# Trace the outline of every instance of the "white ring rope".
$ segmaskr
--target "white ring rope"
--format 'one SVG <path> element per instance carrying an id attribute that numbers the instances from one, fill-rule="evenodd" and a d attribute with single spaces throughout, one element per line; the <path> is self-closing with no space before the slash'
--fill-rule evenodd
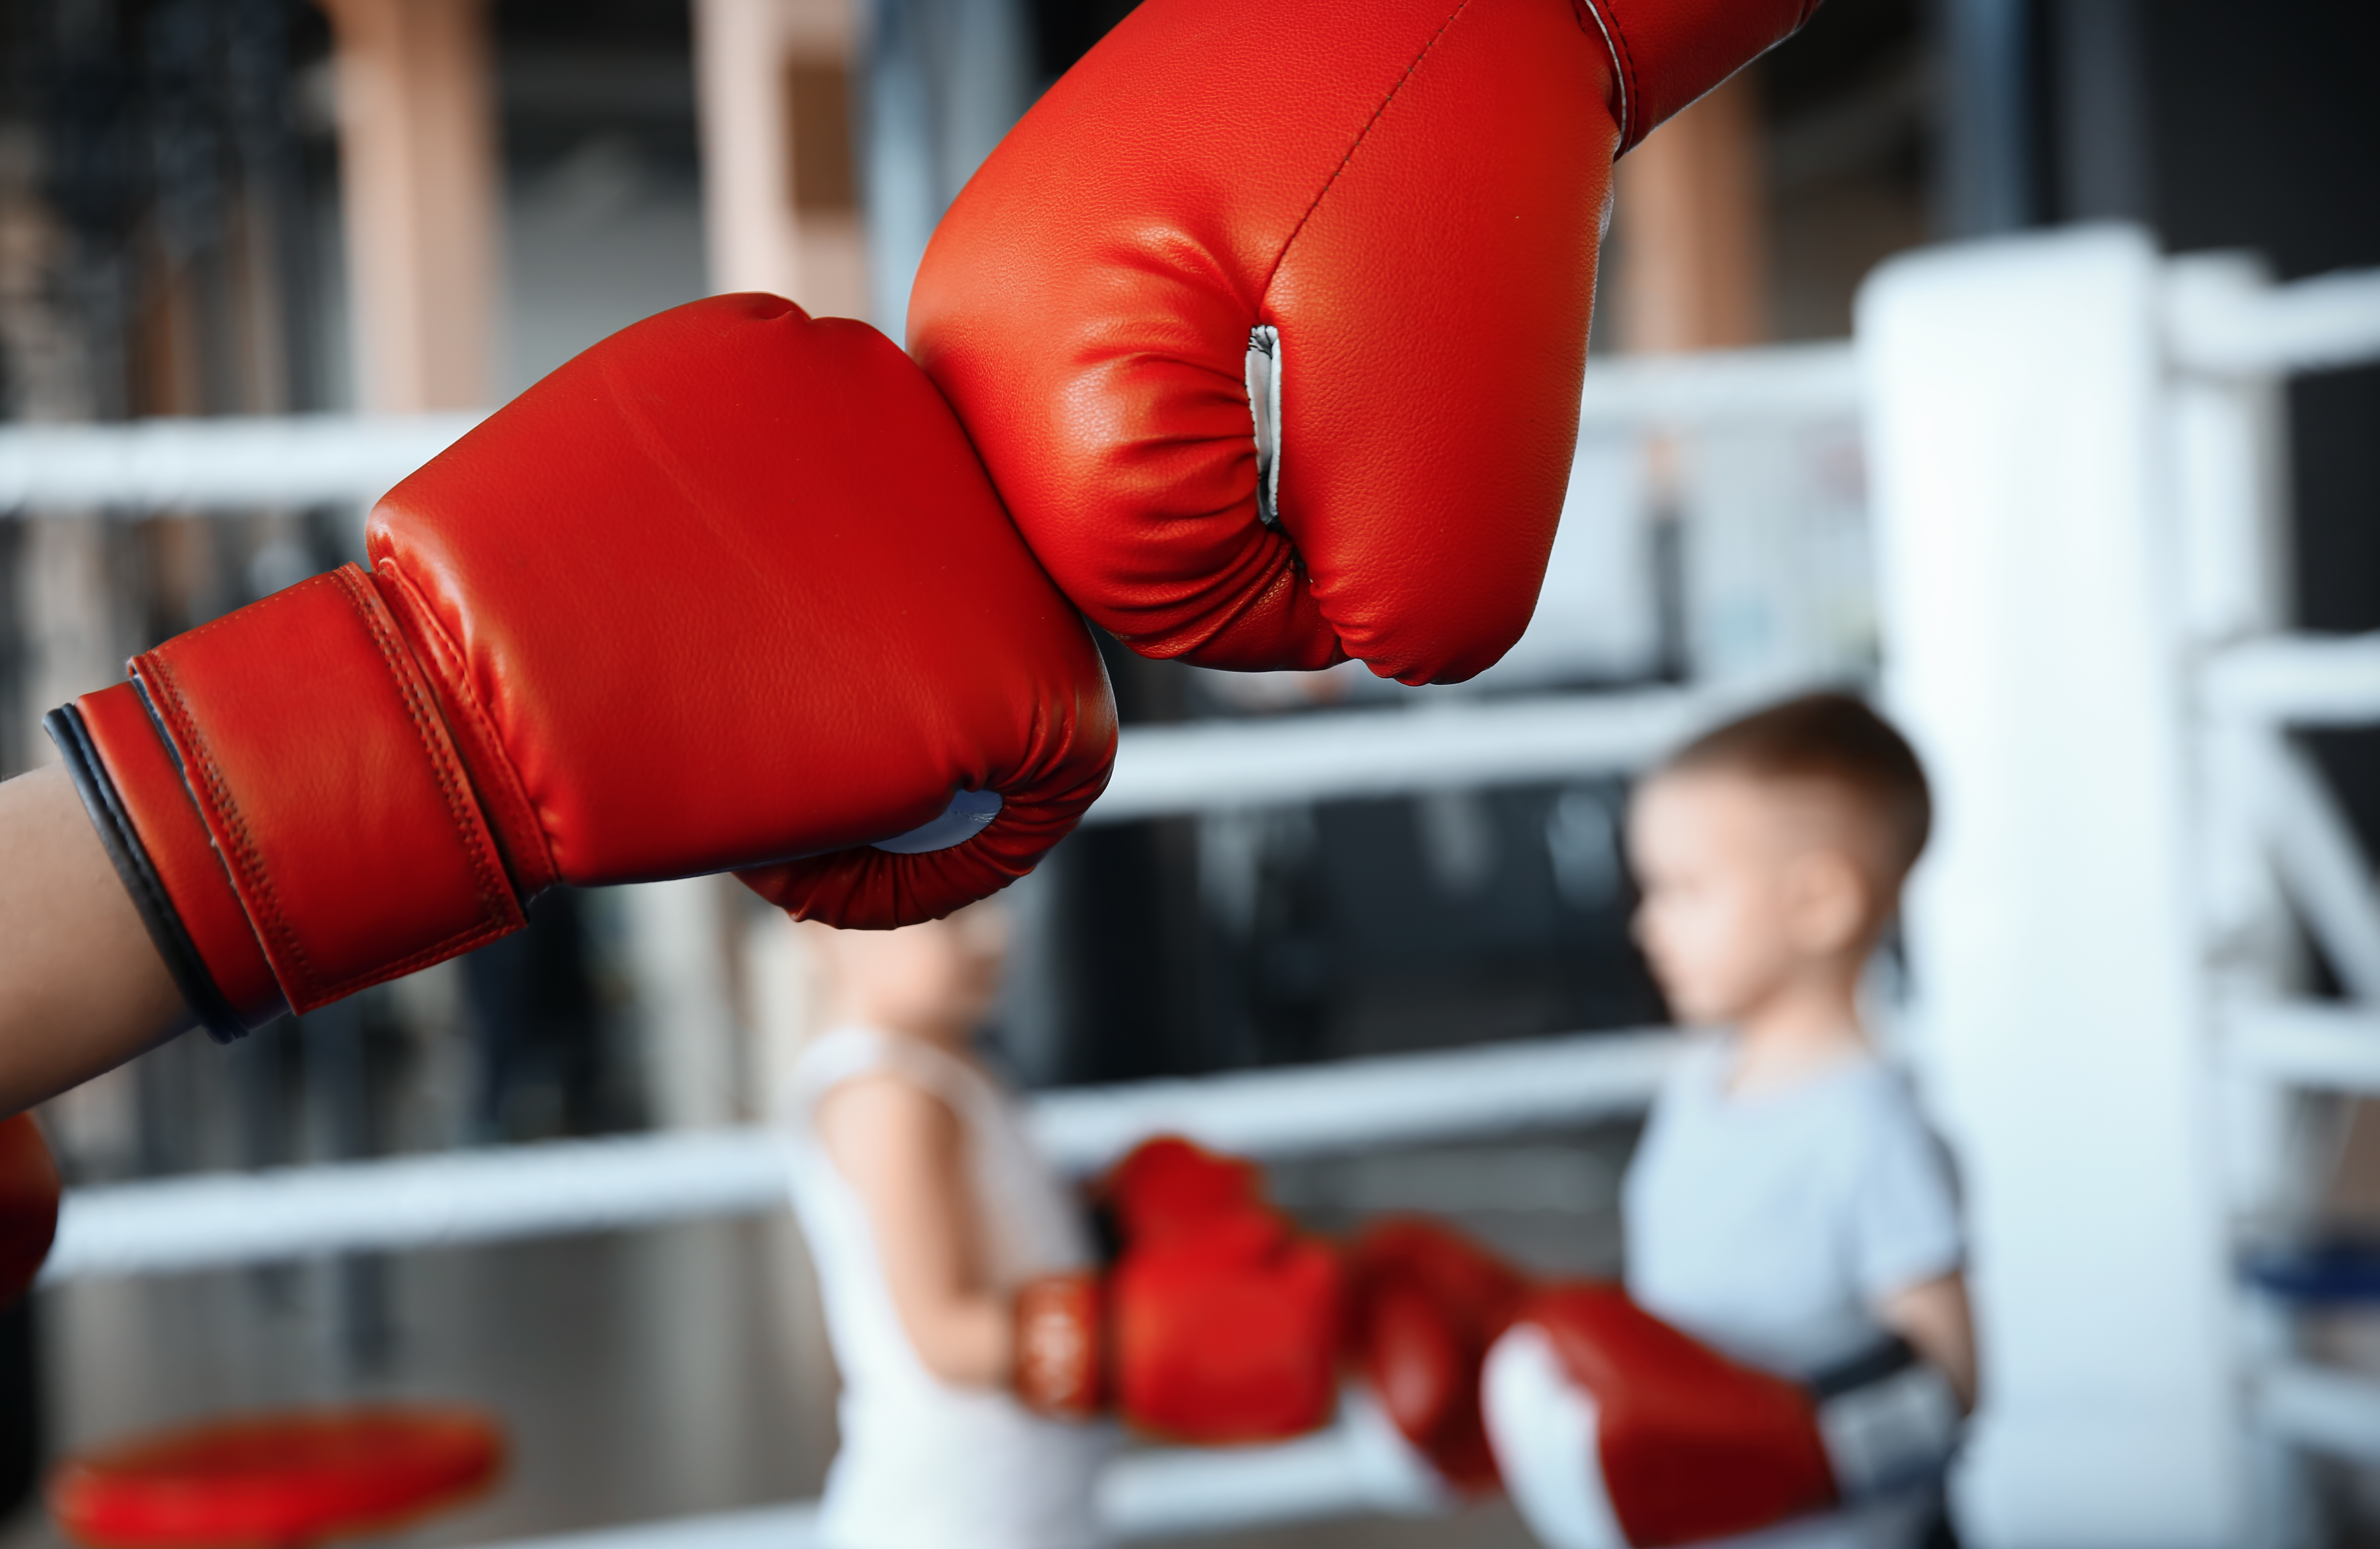
<path id="1" fill-rule="evenodd" d="M 209 1174 L 68 1190 L 42 1283 L 226 1267 L 335 1252 L 399 1250 L 633 1227 L 697 1217 L 763 1214 L 785 1208 L 785 1171 L 777 1136 L 759 1128 L 540 1143 L 239 1174 Z M 1456 1051 L 1334 1062 L 1328 1066 L 1057 1092 L 1036 1100 L 1032 1117 L 1038 1137 L 1062 1167 L 1080 1174 L 1100 1167 L 1148 1135 L 1174 1131 L 1235 1153 L 1277 1157 L 1375 1145 L 1422 1142 L 1595 1121 L 1640 1110 L 1649 1100 L 1676 1041 L 1670 1033 L 1579 1034 Z"/>

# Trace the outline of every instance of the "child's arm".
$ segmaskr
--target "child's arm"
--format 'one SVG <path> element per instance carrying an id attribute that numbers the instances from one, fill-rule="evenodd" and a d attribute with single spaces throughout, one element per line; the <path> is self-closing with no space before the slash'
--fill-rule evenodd
<path id="1" fill-rule="evenodd" d="M 0 1116 L 13 1114 L 114 1067 L 190 1024 L 189 1015 L 63 768 L 51 767 L 0 783 Z"/>
<path id="2" fill-rule="evenodd" d="M 945 1104 L 900 1079 L 876 1074 L 836 1086 L 818 1105 L 817 1127 L 831 1159 L 859 1196 L 869 1220 L 884 1279 L 901 1322 L 923 1365 L 944 1382 L 969 1386 L 1005 1386 L 1014 1365 L 1011 1308 L 985 1284 L 979 1223 L 963 1175 L 963 1129 Z"/>
<path id="3" fill-rule="evenodd" d="M 1977 1362 L 1971 1309 L 1961 1272 L 1954 1271 L 1905 1287 L 1884 1297 L 1876 1311 L 1880 1320 L 1948 1377 L 1962 1406 L 1972 1411 L 1976 1399 Z"/>

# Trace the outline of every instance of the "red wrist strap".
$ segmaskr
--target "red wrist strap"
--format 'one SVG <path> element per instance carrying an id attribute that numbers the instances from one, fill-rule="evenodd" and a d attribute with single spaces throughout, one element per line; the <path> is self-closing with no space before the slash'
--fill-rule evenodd
<path id="1" fill-rule="evenodd" d="M 167 744 L 161 738 L 137 686 L 126 682 L 81 698 L 51 716 L 50 730 L 67 759 L 91 817 L 164 962 L 191 1009 L 217 1040 L 226 1042 L 272 1020 L 288 1008 Z"/>
<path id="2" fill-rule="evenodd" d="M 1101 1287 L 1097 1277 L 1087 1272 L 1045 1276 L 1027 1283 L 1017 1293 L 1014 1307 L 1014 1389 L 1021 1401 L 1037 1411 L 1067 1419 L 1089 1419 L 1100 1412 L 1105 1401 L 1101 1375 L 1105 1361 L 1105 1319 Z"/>
<path id="3" fill-rule="evenodd" d="M 521 926 L 522 910 L 431 687 L 369 576 L 351 565 L 286 590 L 136 657 L 131 667 L 261 949 L 291 1008 L 300 1013 L 466 951 Z M 196 887 L 173 896 L 177 913 L 210 914 Z"/>

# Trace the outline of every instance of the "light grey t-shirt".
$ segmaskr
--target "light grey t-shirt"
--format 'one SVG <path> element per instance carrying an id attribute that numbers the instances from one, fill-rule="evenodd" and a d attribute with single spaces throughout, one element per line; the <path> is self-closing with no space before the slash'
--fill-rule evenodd
<path id="1" fill-rule="evenodd" d="M 1882 1297 L 1963 1267 L 1964 1238 L 1949 1164 L 1902 1076 L 1874 1057 L 1848 1061 L 1789 1088 L 1736 1098 L 1725 1087 L 1738 1054 L 1732 1036 L 1697 1037 L 1673 1068 L 1655 1104 L 1622 1189 L 1627 1287 L 1641 1306 L 1737 1359 L 1799 1381 L 1864 1353 L 1887 1336 L 1871 1311 Z M 1810 1543 L 1892 1544 L 1914 1529 L 1838 1518 L 1831 1531 L 1810 1533 Z"/>

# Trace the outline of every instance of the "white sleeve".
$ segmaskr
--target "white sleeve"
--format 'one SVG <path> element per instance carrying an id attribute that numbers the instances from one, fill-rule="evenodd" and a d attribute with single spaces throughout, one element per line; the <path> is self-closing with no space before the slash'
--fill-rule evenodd
<path id="1" fill-rule="evenodd" d="M 1923 1120 L 1907 1088 L 1896 1079 L 1876 1085 L 1862 1164 L 1852 1189 L 1853 1263 L 1861 1290 L 1871 1301 L 1962 1268 L 1965 1257 L 1964 1235 L 1948 1154 Z"/>

